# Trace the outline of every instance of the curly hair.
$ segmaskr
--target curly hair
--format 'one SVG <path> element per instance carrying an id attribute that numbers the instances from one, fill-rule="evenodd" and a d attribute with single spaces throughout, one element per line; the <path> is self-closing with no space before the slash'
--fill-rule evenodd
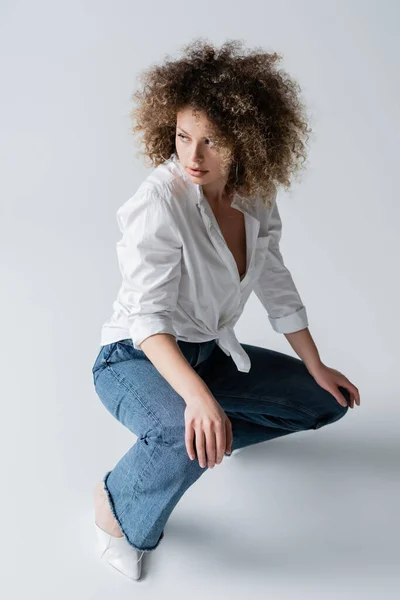
<path id="1" fill-rule="evenodd" d="M 264 52 L 259 46 L 252 50 L 243 49 L 243 42 L 239 40 L 228 40 L 219 49 L 203 38 L 199 38 L 183 47 L 183 56 L 177 60 L 170 60 L 167 54 L 163 64 L 156 64 L 140 74 L 139 79 L 144 87 L 132 94 L 135 105 L 130 114 L 133 120 L 131 132 L 143 134 L 138 144 L 144 144 L 145 161 L 156 167 L 176 152 L 175 143 L 177 112 L 188 105 L 195 113 L 204 112 L 210 123 L 211 135 L 220 157 L 222 168 L 228 176 L 225 190 L 238 194 L 245 203 L 252 203 L 254 197 L 259 197 L 267 208 L 271 205 L 271 196 L 279 183 L 287 190 L 291 187 L 290 176 L 297 173 L 306 159 L 306 143 L 312 130 L 308 127 L 306 109 L 299 96 L 300 86 L 282 70 L 277 70 L 276 63 L 282 58 L 281 54 Z"/>

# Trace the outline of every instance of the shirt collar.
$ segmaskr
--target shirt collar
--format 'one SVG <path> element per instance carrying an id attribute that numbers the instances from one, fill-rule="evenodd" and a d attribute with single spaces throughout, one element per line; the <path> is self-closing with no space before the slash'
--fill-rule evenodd
<path id="1" fill-rule="evenodd" d="M 203 204 L 206 200 L 202 189 L 202 185 L 192 182 L 188 175 L 185 171 L 178 158 L 176 152 L 171 154 L 170 160 L 175 164 L 176 164 L 188 185 L 193 187 L 195 191 L 196 197 L 196 204 L 199 205 Z M 238 209 L 249 214 L 253 217 L 259 221 L 260 219 L 257 212 L 257 207 L 253 204 L 247 207 L 242 201 L 241 196 L 237 193 L 235 193 L 232 201 L 230 206 Z"/>

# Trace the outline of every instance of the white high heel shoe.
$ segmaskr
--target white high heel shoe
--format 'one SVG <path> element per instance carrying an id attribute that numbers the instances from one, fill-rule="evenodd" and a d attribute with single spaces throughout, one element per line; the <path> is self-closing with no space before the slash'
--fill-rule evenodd
<path id="1" fill-rule="evenodd" d="M 125 536 L 121 537 L 112 536 L 100 528 L 95 521 L 97 537 L 102 559 L 104 558 L 111 566 L 124 575 L 133 580 L 139 580 L 141 575 L 142 560 L 144 552 L 137 550 L 128 543 Z"/>

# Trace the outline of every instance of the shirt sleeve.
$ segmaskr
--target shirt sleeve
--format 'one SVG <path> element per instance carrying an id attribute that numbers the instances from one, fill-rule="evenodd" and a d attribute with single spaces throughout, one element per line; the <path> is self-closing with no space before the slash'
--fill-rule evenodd
<path id="1" fill-rule="evenodd" d="M 147 337 L 159 333 L 167 333 L 177 337 L 172 316 L 176 307 L 181 271 L 181 241 L 168 203 L 154 188 L 141 189 L 117 211 L 117 221 L 123 237 L 117 244 L 117 253 L 119 265 L 123 280 L 121 290 L 122 301 L 129 321 L 129 333 L 135 348 L 140 350 L 140 345 Z"/>
<path id="2" fill-rule="evenodd" d="M 273 329 L 279 333 L 291 333 L 308 327 L 308 321 L 307 312 L 291 275 L 283 260 L 279 247 L 282 230 L 282 224 L 275 196 L 274 203 L 268 218 L 267 234 L 271 236 L 263 268 L 254 286 L 254 292 L 267 312 L 269 321 Z"/>

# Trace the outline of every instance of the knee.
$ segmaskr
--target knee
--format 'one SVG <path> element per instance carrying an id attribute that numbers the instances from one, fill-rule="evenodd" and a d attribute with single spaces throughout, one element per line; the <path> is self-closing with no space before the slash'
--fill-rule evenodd
<path id="1" fill-rule="evenodd" d="M 345 399 L 348 405 L 344 406 L 338 404 L 340 403 L 337 403 L 337 409 L 336 407 L 337 412 L 336 417 L 333 419 L 336 421 L 344 417 L 348 411 L 350 403 L 350 393 L 347 389 L 340 386 L 338 387 L 339 391 Z"/>
<path id="2" fill-rule="evenodd" d="M 160 451 L 167 451 L 177 457 L 180 455 L 184 456 L 186 452 L 185 431 L 185 425 L 180 423 L 173 424 L 173 423 L 164 424 L 151 428 L 142 438 L 145 443 L 160 448 Z"/>
<path id="3" fill-rule="evenodd" d="M 345 416 L 348 411 L 349 406 L 345 406 L 345 407 L 338 404 L 336 410 L 336 411 L 333 416 L 329 422 L 335 422 L 339 420 Z"/>
<path id="4" fill-rule="evenodd" d="M 335 422 L 339 420 L 345 416 L 348 411 L 349 407 L 350 399 L 350 395 L 347 389 L 339 387 L 339 391 L 344 397 L 347 403 L 347 406 L 343 406 L 338 403 L 336 399 L 332 397 L 332 404 L 329 409 L 329 412 L 321 416 L 316 425 L 315 428 L 316 429 L 321 427 Z"/>
<path id="5" fill-rule="evenodd" d="M 200 466 L 197 456 L 195 443 L 193 444 L 196 458 L 192 460 L 189 456 L 185 436 L 185 424 L 173 424 L 169 423 L 155 428 L 148 432 L 141 439 L 147 446 L 148 450 L 152 457 L 153 462 L 159 461 L 164 464 L 165 474 L 169 473 L 177 483 L 182 482 L 193 482 L 208 469 Z"/>

